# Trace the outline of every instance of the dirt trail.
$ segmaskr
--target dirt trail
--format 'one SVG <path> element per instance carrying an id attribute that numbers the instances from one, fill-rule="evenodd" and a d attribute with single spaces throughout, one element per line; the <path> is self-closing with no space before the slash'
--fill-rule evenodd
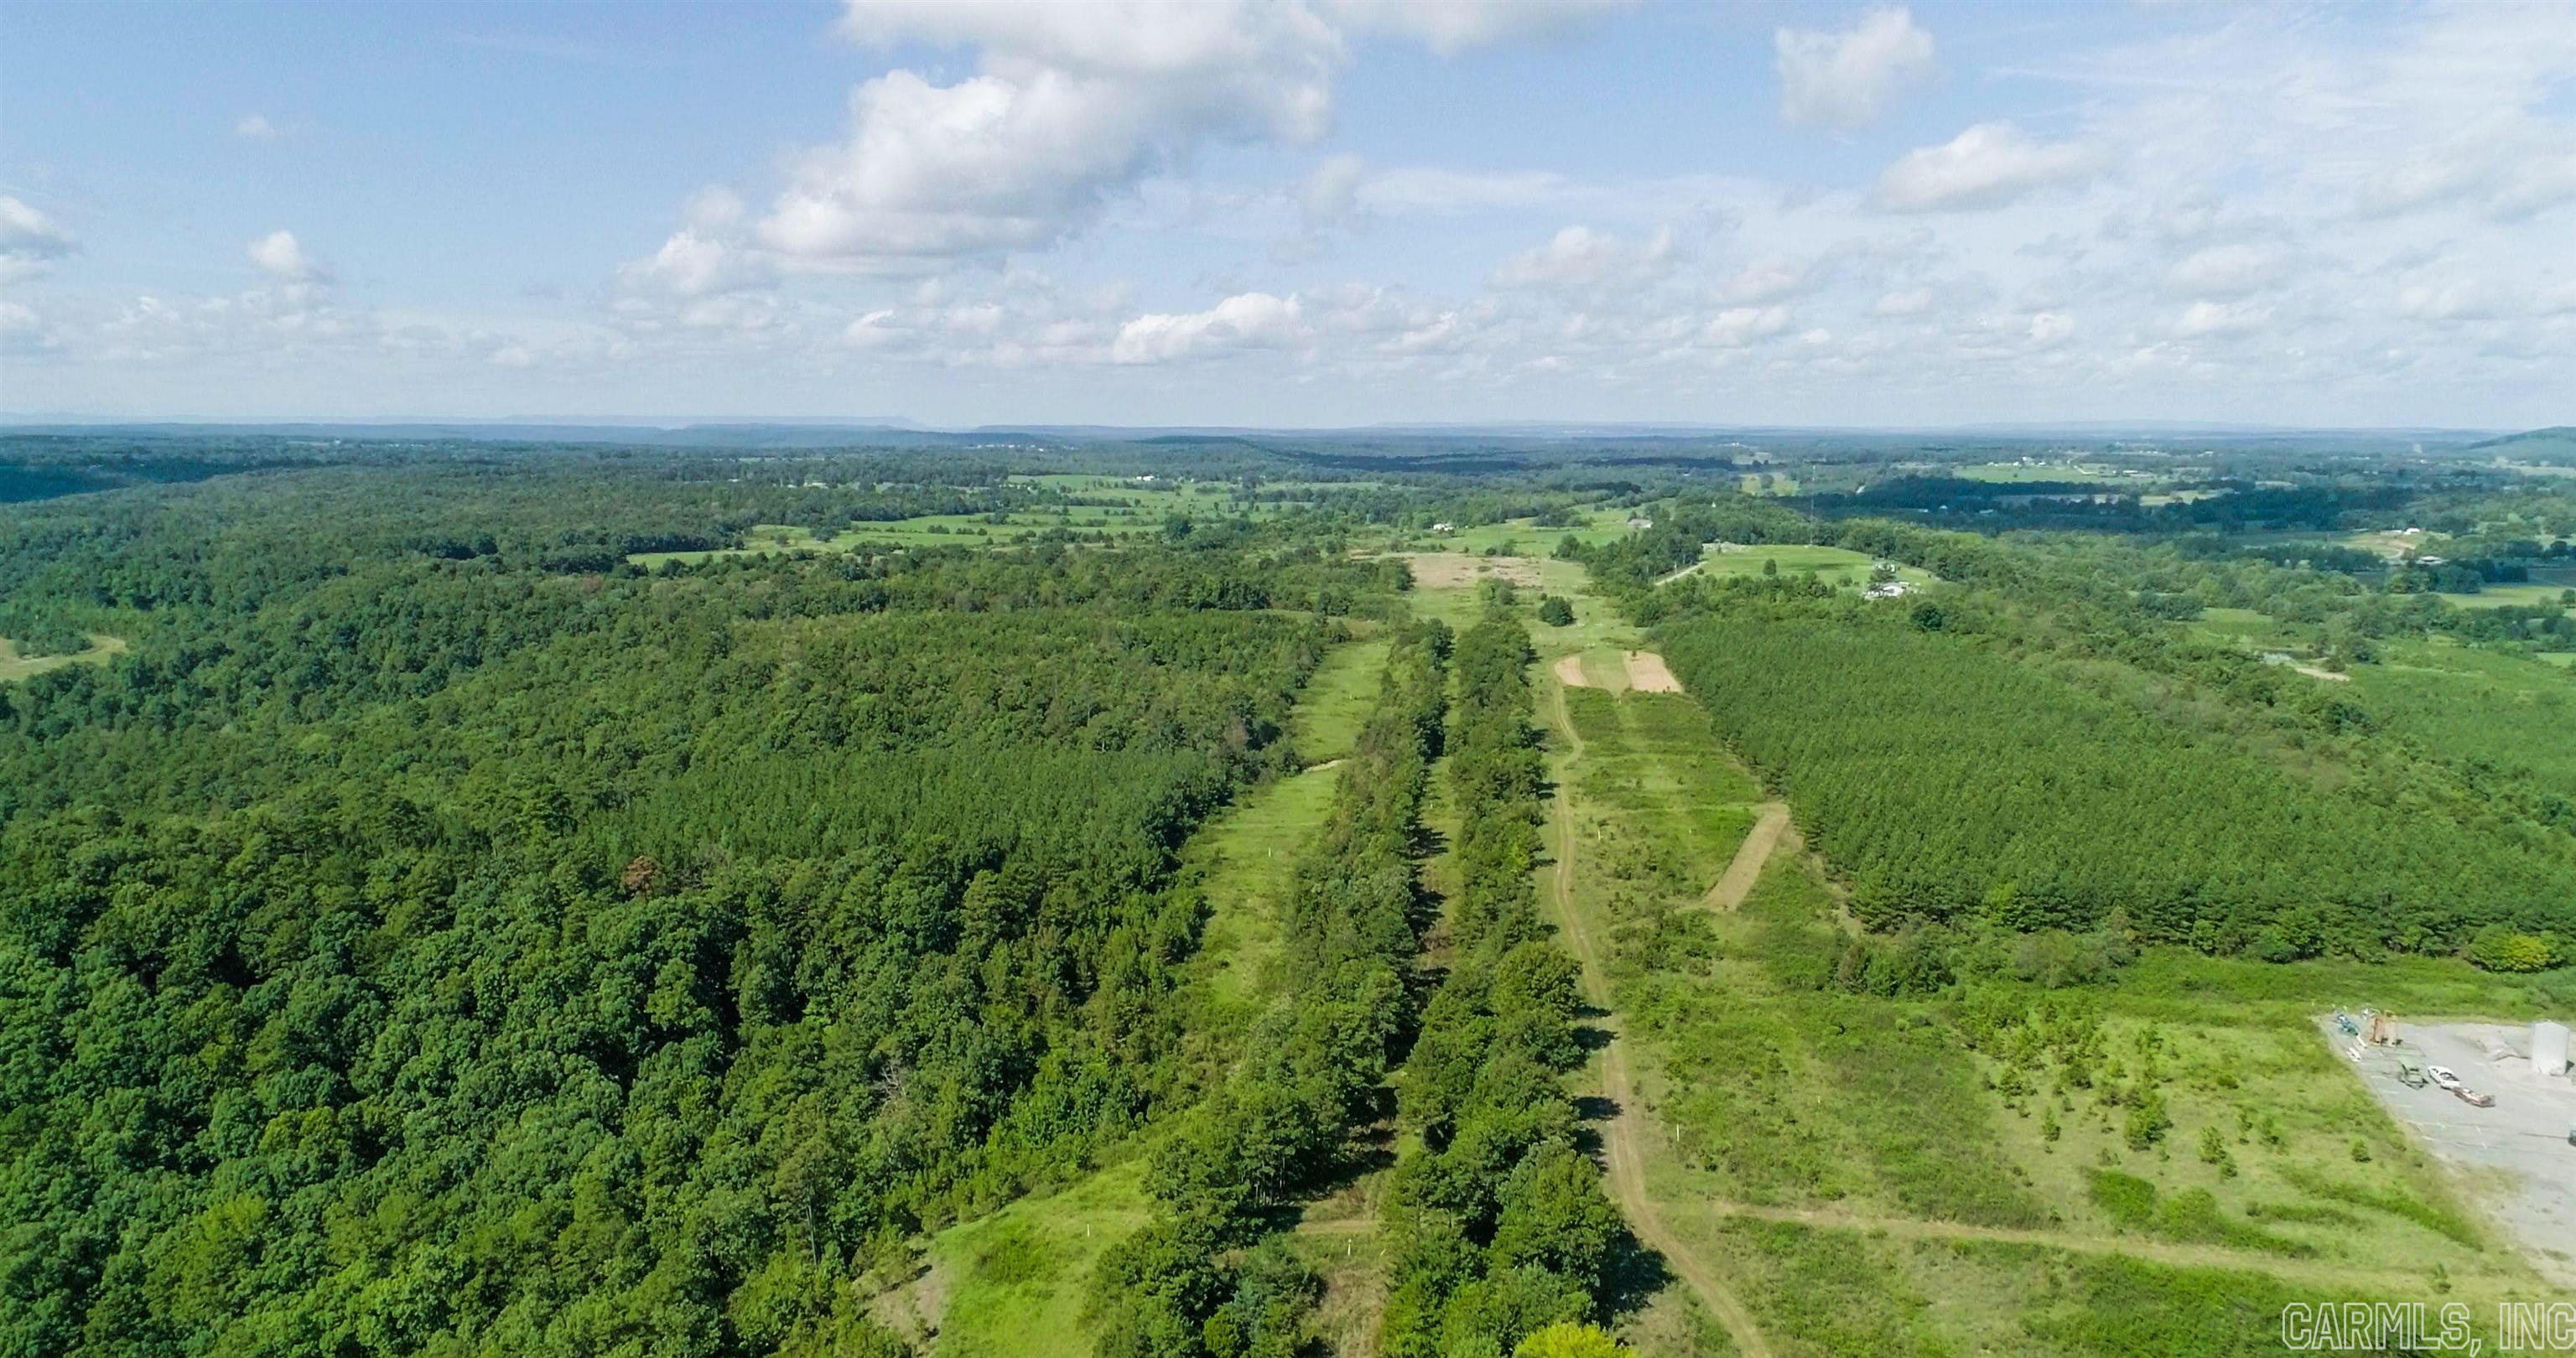
<path id="1" fill-rule="evenodd" d="M 1770 802 L 1758 806 L 1756 822 L 1725 871 L 1703 899 L 1703 906 L 1711 910 L 1732 911 L 1741 906 L 1773 853 L 1782 842 L 1790 823 L 1790 810 L 1784 803 Z"/>
<path id="2" fill-rule="evenodd" d="M 1898 1239 L 1972 1240 L 2031 1245 L 2079 1253 L 2124 1255 L 2173 1265 L 2251 1271 L 2343 1288 L 2377 1281 L 2396 1293 L 2423 1285 L 2422 1270 L 2372 1269 L 2347 1262 L 2318 1259 L 2296 1259 L 2260 1251 L 2119 1236 L 2086 1235 L 2069 1231 L 1996 1227 L 1921 1218 L 1857 1213 L 1841 1208 L 1790 1208 L 1712 1199 L 1705 1205 L 1717 1216 L 1874 1233 Z"/>
<path id="3" fill-rule="evenodd" d="M 1566 779 L 1558 781 L 1552 817 L 1557 843 L 1551 882 L 1556 918 L 1579 962 L 1588 999 L 1607 1014 L 1603 1021 L 1609 1039 L 1602 1050 L 1602 1092 L 1617 1111 L 1602 1130 L 1609 1188 L 1641 1242 L 1657 1252 L 1699 1296 L 1726 1329 L 1744 1358 L 1772 1358 L 1772 1352 L 1739 1297 L 1667 1227 L 1647 1188 L 1641 1147 L 1648 1141 L 1644 1111 L 1626 1072 L 1618 1018 L 1612 1012 L 1605 976 L 1591 940 L 1572 904 L 1572 878 L 1575 835 Z M 1554 724 L 1569 742 L 1569 762 L 1580 762 L 1584 745 L 1571 720 L 1560 685 L 1552 690 Z"/>
<path id="4" fill-rule="evenodd" d="M 1560 778 L 1552 806 L 1555 861 L 1550 875 L 1556 919 L 1580 965 L 1587 998 L 1606 1013 L 1600 1024 L 1608 1033 L 1601 1064 L 1602 1093 L 1617 1111 L 1602 1128 L 1608 1188 L 1634 1230 L 1698 1294 L 1748 1358 L 1772 1358 L 1772 1351 L 1739 1297 L 1669 1226 L 1646 1184 L 1643 1149 L 1654 1136 L 1626 1068 L 1619 1016 L 1611 1012 L 1609 991 L 1597 950 L 1573 904 L 1575 829 L 1568 795 L 1571 778 Z M 1995 1226 L 1853 1212 L 1845 1208 L 1774 1207 L 1710 1198 L 1697 1206 L 1714 1216 L 1875 1233 L 1901 1240 L 1973 1240 L 2029 1245 L 2088 1254 L 2124 1255 L 2179 1266 L 2244 1270 L 2338 1288 L 2375 1284 L 2394 1294 L 2422 1286 L 2420 1272 L 2360 1267 L 2348 1262 L 2297 1259 L 2222 1246 Z M 1763 804 L 1756 826 L 1706 901 L 1711 908 L 1737 909 L 1776 848 L 1800 853 L 1804 846 L 1783 803 Z M 1580 762 L 1585 745 L 1574 727 L 1560 686 L 1552 690 L 1554 725 L 1568 743 L 1569 763 Z"/>

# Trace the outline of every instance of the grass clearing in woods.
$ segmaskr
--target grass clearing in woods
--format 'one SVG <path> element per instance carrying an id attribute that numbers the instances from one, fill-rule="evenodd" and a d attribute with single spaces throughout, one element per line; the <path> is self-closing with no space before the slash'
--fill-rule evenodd
<path id="1" fill-rule="evenodd" d="M 913 1307 L 936 1332 L 926 1351 L 940 1358 L 1089 1358 L 1094 1340 L 1082 1317 L 1100 1254 L 1141 1226 L 1150 1215 L 1140 1160 L 1095 1173 L 1060 1193 L 1023 1199 L 995 1212 L 937 1233 L 929 1245 L 927 1275 L 880 1304 L 879 1311 L 901 1317 L 908 1293 L 930 1303 Z"/>
<path id="2" fill-rule="evenodd" d="M 7 638 L 0 636 L 0 682 L 15 681 L 75 664 L 104 664 L 130 648 L 125 639 L 101 633 L 89 633 L 90 647 L 80 652 L 60 655 L 22 656 Z"/>

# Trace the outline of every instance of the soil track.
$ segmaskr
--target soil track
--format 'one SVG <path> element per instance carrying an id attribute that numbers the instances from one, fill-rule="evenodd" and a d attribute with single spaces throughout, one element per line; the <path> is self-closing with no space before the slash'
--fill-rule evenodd
<path id="1" fill-rule="evenodd" d="M 1771 802 L 1759 806 L 1756 823 L 1725 871 L 1704 898 L 1703 907 L 1713 910 L 1732 911 L 1741 906 L 1775 850 L 1781 843 L 1790 823 L 1790 809 L 1783 803 Z"/>
<path id="2" fill-rule="evenodd" d="M 1626 1072 L 1617 1016 L 1610 1012 L 1610 996 L 1604 973 L 1591 940 L 1572 904 L 1572 878 L 1575 835 L 1566 780 L 1559 780 L 1551 823 L 1556 839 L 1551 891 L 1558 923 L 1579 961 L 1587 999 L 1602 1012 L 1608 1039 L 1601 1051 L 1602 1093 L 1616 1111 L 1602 1130 L 1608 1185 L 1639 1240 L 1658 1253 L 1714 1313 L 1745 1358 L 1772 1358 L 1772 1353 L 1741 1299 L 1669 1229 L 1646 1186 L 1642 1148 L 1648 1139 L 1643 1108 Z M 1569 742 L 1569 762 L 1579 762 L 1584 749 L 1559 687 L 1552 690 L 1554 724 Z"/>

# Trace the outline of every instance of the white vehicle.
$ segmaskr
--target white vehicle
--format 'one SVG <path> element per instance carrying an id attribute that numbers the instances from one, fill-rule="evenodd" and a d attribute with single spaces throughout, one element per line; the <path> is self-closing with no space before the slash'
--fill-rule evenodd
<path id="1" fill-rule="evenodd" d="M 2457 1074 L 2445 1066 L 2433 1065 L 2427 1067 L 2425 1073 L 2434 1085 L 2445 1090 L 2456 1090 L 2462 1083 Z"/>

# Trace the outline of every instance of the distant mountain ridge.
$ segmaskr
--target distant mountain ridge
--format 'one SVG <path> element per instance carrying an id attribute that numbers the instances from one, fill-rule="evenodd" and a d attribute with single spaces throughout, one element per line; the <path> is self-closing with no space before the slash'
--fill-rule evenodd
<path id="1" fill-rule="evenodd" d="M 2491 452 L 2507 457 L 2526 456 L 2561 458 L 2576 457 L 2576 426 L 2561 425 L 2530 430 L 2489 439 L 2468 445 L 2469 450 Z"/>

